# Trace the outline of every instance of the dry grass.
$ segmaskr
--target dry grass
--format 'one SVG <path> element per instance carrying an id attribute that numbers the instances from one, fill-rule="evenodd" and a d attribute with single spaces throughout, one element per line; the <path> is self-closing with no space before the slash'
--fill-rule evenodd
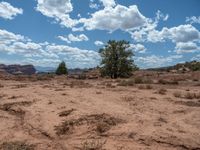
<path id="1" fill-rule="evenodd" d="M 184 98 L 189 99 L 199 99 L 200 97 L 200 93 L 193 93 L 187 92 L 184 96 Z"/>
<path id="2" fill-rule="evenodd" d="M 135 83 L 136 84 L 140 84 L 144 83 L 142 78 L 138 77 L 134 79 Z"/>
<path id="3" fill-rule="evenodd" d="M 62 135 L 69 134 L 73 133 L 73 130 L 75 126 L 80 126 L 85 124 L 89 126 L 96 126 L 96 130 L 98 133 L 102 131 L 104 131 L 104 132 L 109 130 L 112 126 L 116 126 L 118 123 L 122 123 L 123 121 L 123 120 L 116 118 L 110 116 L 106 114 L 93 114 L 95 115 L 90 115 L 81 117 L 77 119 L 67 120 L 60 124 L 61 125 L 55 126 L 55 130 L 57 135 Z M 105 130 L 104 126 L 105 127 L 106 125 L 106 130 Z M 102 123 L 104 124 L 102 127 Z M 108 126 L 110 127 L 107 127 Z"/>
<path id="4" fill-rule="evenodd" d="M 16 84 L 14 88 L 18 88 L 16 89 L 21 88 L 26 88 L 27 86 L 27 84 L 18 84 L 17 86 Z"/>
<path id="5" fill-rule="evenodd" d="M 0 149 L 5 150 L 34 150 L 34 147 L 36 146 L 27 144 L 25 142 L 21 142 L 17 141 L 15 142 L 4 142 L 0 147 Z"/>
<path id="6" fill-rule="evenodd" d="M 98 122 L 96 126 L 96 132 L 100 134 L 101 134 L 109 130 L 111 127 L 108 123 L 104 122 Z"/>
<path id="7" fill-rule="evenodd" d="M 139 88 L 137 89 L 149 89 L 149 90 L 154 88 L 150 85 L 141 85 L 137 87 Z"/>
<path id="8" fill-rule="evenodd" d="M 137 77 L 133 79 L 122 80 L 118 80 L 118 86 L 134 86 L 136 84 L 151 84 L 154 82 L 150 79 L 144 79 L 140 77 Z"/>
<path id="9" fill-rule="evenodd" d="M 96 94 L 102 94 L 102 92 L 100 91 L 96 91 Z"/>
<path id="10" fill-rule="evenodd" d="M 0 106 L 0 110 L 6 111 L 7 112 L 13 115 L 15 115 L 19 117 L 21 117 L 25 115 L 25 111 L 22 109 L 18 107 L 15 106 L 29 106 L 34 102 L 28 101 L 22 101 L 20 102 L 14 102 L 8 103 L 1 105 Z"/>
<path id="11" fill-rule="evenodd" d="M 103 149 L 103 145 L 107 142 L 103 141 L 103 142 L 99 140 L 92 140 L 88 141 L 88 140 L 82 143 L 82 147 L 81 150 L 102 150 Z"/>
<path id="12" fill-rule="evenodd" d="M 163 85 L 167 84 L 178 85 L 180 83 L 176 80 L 169 80 L 159 79 L 158 82 L 160 84 L 165 84 Z"/>
<path id="13" fill-rule="evenodd" d="M 118 84 L 116 85 L 121 86 L 134 86 L 135 85 L 135 81 L 132 79 L 128 79 L 130 80 L 120 80 Z"/>
<path id="14" fill-rule="evenodd" d="M 74 111 L 75 111 L 75 109 L 71 109 L 69 110 L 63 111 L 59 113 L 60 118 L 61 117 L 65 117 L 69 115 Z"/>
<path id="15" fill-rule="evenodd" d="M 67 84 L 72 88 L 88 88 L 92 87 L 92 85 L 88 83 L 81 80 L 73 80 L 75 81 L 71 81 L 71 83 Z"/>
<path id="16" fill-rule="evenodd" d="M 179 98 L 183 97 L 182 96 L 181 92 L 177 91 L 173 93 L 174 97 Z"/>
<path id="17" fill-rule="evenodd" d="M 125 96 L 121 98 L 123 100 L 127 102 L 130 102 L 134 100 L 135 98 L 131 96 Z"/>
<path id="18" fill-rule="evenodd" d="M 165 95 L 167 91 L 166 89 L 162 88 L 157 91 L 159 93 L 157 94 Z"/>
<path id="19" fill-rule="evenodd" d="M 173 93 L 174 96 L 178 98 L 192 99 L 199 99 L 200 97 L 200 93 L 196 93 L 188 92 L 183 94 L 183 93 L 177 91 Z"/>
<path id="20" fill-rule="evenodd" d="M 115 88 L 116 86 L 111 83 L 107 83 L 106 86 L 108 88 Z"/>

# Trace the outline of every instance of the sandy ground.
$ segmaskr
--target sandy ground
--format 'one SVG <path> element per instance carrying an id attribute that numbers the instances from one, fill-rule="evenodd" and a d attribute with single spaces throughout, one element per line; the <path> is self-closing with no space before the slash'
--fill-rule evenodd
<path id="1" fill-rule="evenodd" d="M 179 91 L 183 94 L 190 92 L 200 94 L 200 86 L 182 85 L 164 85 L 152 84 L 150 88 L 145 89 L 144 85 L 124 86 L 117 86 L 117 81 L 107 80 L 64 80 L 54 79 L 50 81 L 41 81 L 33 82 L 5 80 L 0 80 L 0 149 L 8 149 L 11 144 L 18 142 L 26 148 L 23 149 L 50 150 L 91 150 L 95 149 L 116 150 L 173 150 L 177 149 L 184 150 L 200 150 L 200 98 L 198 97 L 192 99 L 179 96 Z M 177 92 L 178 97 L 173 96 Z"/>

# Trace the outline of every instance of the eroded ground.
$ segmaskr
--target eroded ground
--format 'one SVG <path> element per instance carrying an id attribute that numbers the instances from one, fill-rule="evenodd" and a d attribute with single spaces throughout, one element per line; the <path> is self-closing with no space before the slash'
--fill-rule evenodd
<path id="1" fill-rule="evenodd" d="M 175 85 L 161 84 L 130 84 L 126 86 L 119 80 L 110 80 L 106 79 L 92 80 L 77 80 L 67 79 L 63 77 L 50 80 L 38 81 L 34 82 L 28 81 L 0 80 L 0 149 L 10 149 L 19 148 L 29 150 L 29 149 L 44 150 L 91 150 L 95 149 L 118 150 L 131 150 L 135 149 L 146 150 L 166 150 L 181 149 L 196 150 L 200 149 L 200 87 L 199 81 L 195 80 L 195 84 L 184 83 Z"/>

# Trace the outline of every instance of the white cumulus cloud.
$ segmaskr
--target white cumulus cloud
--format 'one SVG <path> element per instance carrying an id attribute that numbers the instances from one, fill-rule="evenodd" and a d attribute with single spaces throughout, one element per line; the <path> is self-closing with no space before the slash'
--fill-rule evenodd
<path id="1" fill-rule="evenodd" d="M 138 65 L 139 64 L 145 68 L 153 68 L 165 66 L 170 65 L 171 63 L 176 61 L 182 58 L 184 56 L 180 55 L 176 55 L 166 56 L 153 55 L 149 55 L 151 56 L 139 57 L 135 57 L 135 61 Z"/>
<path id="2" fill-rule="evenodd" d="M 135 5 L 130 6 L 128 7 L 120 5 L 116 5 L 115 7 L 105 7 L 104 9 L 94 12 L 96 13 L 91 14 L 91 18 L 81 18 L 79 21 L 79 22 L 84 24 L 84 27 L 88 30 L 93 30 L 97 29 L 102 30 L 114 31 L 118 29 L 125 30 L 127 30 L 137 28 L 142 26 L 146 23 L 146 19 L 139 11 L 137 6 Z"/>
<path id="3" fill-rule="evenodd" d="M 140 44 L 130 44 L 130 49 L 131 49 L 135 52 L 141 53 L 145 53 L 147 49 L 146 49 L 144 45 Z"/>
<path id="4" fill-rule="evenodd" d="M 68 43 L 75 42 L 87 41 L 90 39 L 84 34 L 76 35 L 70 34 L 69 35 L 65 37 L 63 36 L 58 36 L 58 38 Z"/>
<path id="5" fill-rule="evenodd" d="M 5 19 L 10 19 L 11 20 L 12 19 L 19 14 L 23 14 L 23 10 L 20 8 L 13 7 L 10 3 L 6 2 L 2 1 L 4 2 L 0 2 L 0 17 L 4 18 Z"/>
<path id="6" fill-rule="evenodd" d="M 101 41 L 96 41 L 93 43 L 97 46 L 101 46 L 105 44 Z"/>
<path id="7" fill-rule="evenodd" d="M 193 16 L 191 17 L 186 17 L 186 22 L 189 22 L 191 24 L 196 24 L 194 23 L 200 24 L 200 15 L 199 17 Z"/>
<path id="8" fill-rule="evenodd" d="M 101 3 L 105 6 L 103 7 L 114 7 L 116 5 L 115 0 L 98 0 L 101 2 L 103 2 Z"/>
<path id="9" fill-rule="evenodd" d="M 200 45 L 199 47 L 196 43 L 192 42 L 185 42 L 187 43 L 183 42 L 178 42 L 180 43 L 176 43 L 175 52 L 179 54 L 185 53 L 189 53 L 198 52 L 199 51 L 200 53 Z"/>
<path id="10" fill-rule="evenodd" d="M 37 4 L 36 10 L 40 12 L 44 15 L 48 17 L 49 17 L 53 18 L 63 26 L 68 27 L 72 27 L 76 25 L 77 24 L 77 20 L 73 19 L 71 19 L 69 13 L 73 11 L 73 7 L 71 1 L 72 0 L 37 0 L 38 3 Z"/>
<path id="11" fill-rule="evenodd" d="M 94 67 L 99 64 L 100 58 L 99 53 L 92 50 L 82 49 L 76 47 L 72 47 L 65 45 L 60 45 L 46 42 L 38 43 L 32 41 L 32 40 L 21 35 L 18 35 L 8 31 L 0 29 L 0 48 L 1 46 L 0 52 L 5 54 L 19 56 L 23 58 L 17 62 L 20 63 L 31 63 L 37 66 L 49 66 L 50 63 L 52 66 L 56 66 L 60 61 L 64 60 L 70 68 L 83 67 L 81 68 L 90 67 Z M 75 36 L 73 35 L 69 35 L 70 39 L 70 40 L 75 41 L 85 40 L 89 39 L 86 36 L 82 35 Z M 6 62 L 8 61 L 3 61 Z"/>

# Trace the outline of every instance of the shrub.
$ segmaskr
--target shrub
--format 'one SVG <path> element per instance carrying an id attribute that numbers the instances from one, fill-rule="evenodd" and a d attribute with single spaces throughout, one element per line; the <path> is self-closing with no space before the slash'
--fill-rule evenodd
<path id="1" fill-rule="evenodd" d="M 158 90 L 158 93 L 162 95 L 165 95 L 167 91 L 166 89 L 162 88 Z"/>
<path id="2" fill-rule="evenodd" d="M 138 77 L 136 78 L 135 79 L 135 84 L 142 84 L 143 82 L 142 78 Z"/>
<path id="3" fill-rule="evenodd" d="M 179 84 L 178 81 L 175 80 L 169 81 L 161 79 L 159 79 L 158 82 L 160 84 L 167 84 L 178 85 Z"/>
<path id="4" fill-rule="evenodd" d="M 142 89 L 151 89 L 154 88 L 150 85 L 141 85 L 137 88 Z"/>
<path id="5" fill-rule="evenodd" d="M 178 98 L 181 98 L 181 93 L 177 91 L 173 93 L 174 96 Z"/>
<path id="6" fill-rule="evenodd" d="M 146 85 L 146 89 L 152 89 L 154 88 L 150 85 Z"/>
<path id="7" fill-rule="evenodd" d="M 167 81 L 162 79 L 159 79 L 158 82 L 160 84 L 167 84 Z"/>
<path id="8" fill-rule="evenodd" d="M 59 75 L 63 75 L 68 74 L 68 70 L 67 70 L 65 62 L 64 61 L 60 63 L 56 71 L 56 74 Z"/>
<path id="9" fill-rule="evenodd" d="M 103 148 L 104 143 L 105 145 L 105 140 L 104 142 L 97 140 L 91 140 L 89 141 L 84 141 L 86 142 L 82 143 L 82 147 L 81 150 L 102 150 Z"/>
<path id="10" fill-rule="evenodd" d="M 189 92 L 187 93 L 183 96 L 187 99 L 199 99 L 200 97 L 200 93 L 191 93 Z"/>
<path id="11" fill-rule="evenodd" d="M 35 145 L 34 147 L 34 145 L 29 145 L 24 142 L 20 142 L 19 141 L 15 142 L 4 142 L 0 147 L 0 149 L 5 150 L 34 150 Z"/>
<path id="12" fill-rule="evenodd" d="M 130 80 L 123 80 L 121 81 L 116 85 L 121 86 L 134 86 L 135 82 L 133 79 L 128 79 Z"/>
<path id="13" fill-rule="evenodd" d="M 101 134 L 109 130 L 110 129 L 110 125 L 108 123 L 104 122 L 98 122 L 96 128 L 97 133 L 100 133 Z"/>

